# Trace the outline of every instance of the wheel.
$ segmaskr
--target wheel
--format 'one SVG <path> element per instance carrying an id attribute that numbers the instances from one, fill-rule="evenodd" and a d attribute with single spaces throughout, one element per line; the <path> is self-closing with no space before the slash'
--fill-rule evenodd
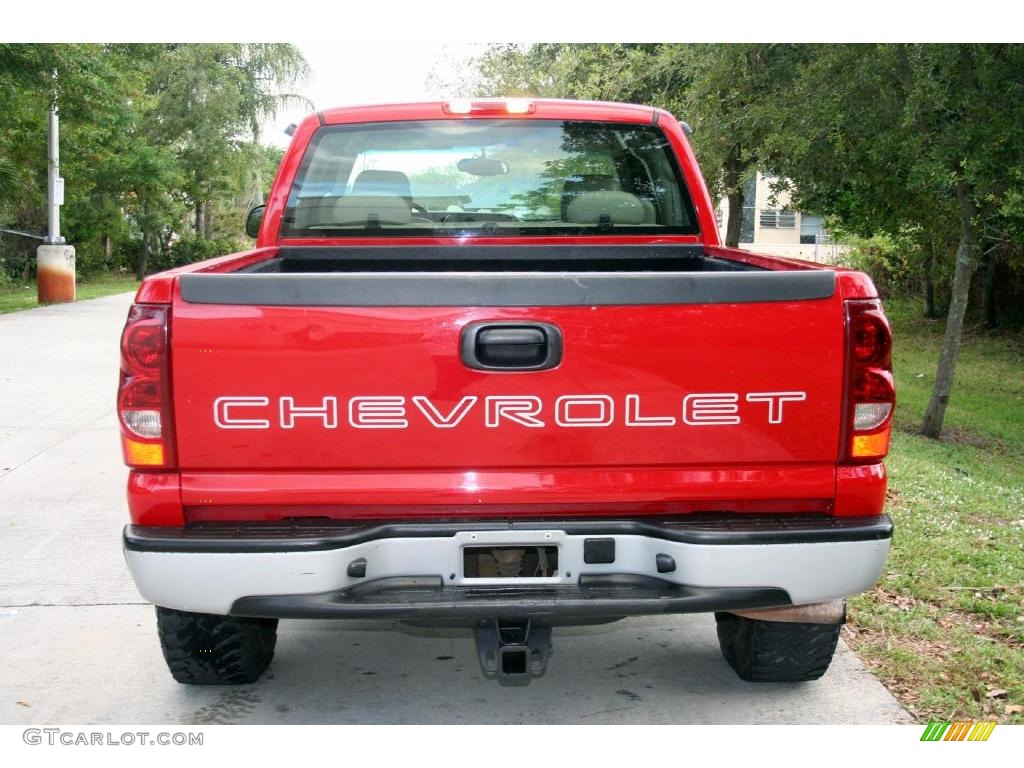
<path id="1" fill-rule="evenodd" d="M 823 675 L 831 662 L 843 623 L 822 624 L 779 622 L 756 620 L 728 613 L 720 612 L 715 614 L 719 643 L 723 656 L 741 679 L 756 682 L 791 682 L 815 680 Z"/>
<path id="2" fill-rule="evenodd" d="M 158 632 L 164 657 L 174 679 L 180 683 L 202 685 L 246 684 L 255 682 L 268 667 L 273 657 L 276 641 L 277 619 L 238 618 L 181 611 L 160 607 L 156 607 Z"/>

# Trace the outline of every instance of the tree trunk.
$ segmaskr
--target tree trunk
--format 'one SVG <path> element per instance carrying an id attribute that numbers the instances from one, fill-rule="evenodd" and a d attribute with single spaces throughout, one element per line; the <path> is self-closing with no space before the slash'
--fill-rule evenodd
<path id="1" fill-rule="evenodd" d="M 108 272 L 112 266 L 111 262 L 112 258 L 112 242 L 109 234 L 105 234 L 104 237 L 103 251 L 104 249 L 104 267 Z"/>
<path id="2" fill-rule="evenodd" d="M 995 300 L 995 283 L 997 256 L 996 250 L 991 249 L 982 257 L 981 272 L 981 296 L 982 314 L 985 326 L 990 329 L 996 328 L 998 321 L 998 316 Z"/>
<path id="3" fill-rule="evenodd" d="M 740 147 L 736 144 L 731 150 L 723 166 L 724 177 L 723 179 L 728 201 L 728 213 L 725 240 L 726 247 L 738 247 L 740 240 L 743 214 L 744 196 L 742 177 L 744 165 L 740 159 Z"/>
<path id="4" fill-rule="evenodd" d="M 938 316 L 936 311 L 935 300 L 934 270 L 936 260 L 935 245 L 932 241 L 929 256 L 925 264 L 923 288 L 923 294 L 925 306 L 924 311 L 925 318 L 933 319 Z"/>
<path id="5" fill-rule="evenodd" d="M 738 187 L 733 191 L 728 194 L 728 215 L 725 245 L 733 248 L 738 247 L 740 240 L 744 202 L 744 196 L 742 188 Z"/>
<path id="6" fill-rule="evenodd" d="M 140 281 L 145 277 L 148 259 L 149 239 L 148 235 L 144 231 L 141 242 L 141 249 L 136 261 L 136 279 Z"/>
<path id="7" fill-rule="evenodd" d="M 213 238 L 213 226 L 212 203 L 211 201 L 204 201 L 203 206 L 203 228 L 202 235 L 204 239 L 209 240 Z"/>
<path id="8" fill-rule="evenodd" d="M 196 201 L 194 205 L 194 233 L 196 238 L 202 237 L 205 230 L 205 209 L 202 201 Z"/>
<path id="9" fill-rule="evenodd" d="M 956 192 L 960 215 L 961 231 L 960 243 L 957 249 L 951 300 L 947 317 L 945 333 L 932 394 L 921 428 L 922 435 L 936 439 L 940 437 L 946 409 L 952 391 L 956 364 L 960 349 L 963 324 L 968 302 L 971 278 L 976 264 L 976 235 L 974 222 L 977 212 L 969 184 L 961 178 L 956 182 Z"/>

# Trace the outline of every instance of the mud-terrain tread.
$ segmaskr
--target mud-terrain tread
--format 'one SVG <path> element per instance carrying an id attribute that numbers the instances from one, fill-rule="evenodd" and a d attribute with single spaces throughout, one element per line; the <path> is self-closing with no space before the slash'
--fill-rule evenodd
<path id="1" fill-rule="evenodd" d="M 843 623 L 817 624 L 762 621 L 720 612 L 715 614 L 719 643 L 723 656 L 741 679 L 754 682 L 795 682 L 816 680 L 826 672 L 832 659 Z"/>
<path id="2" fill-rule="evenodd" d="M 156 607 L 159 638 L 166 663 L 174 679 L 180 683 L 196 685 L 233 685 L 254 683 L 267 668 L 273 658 L 278 620 L 274 619 L 239 618 L 188 612 Z"/>

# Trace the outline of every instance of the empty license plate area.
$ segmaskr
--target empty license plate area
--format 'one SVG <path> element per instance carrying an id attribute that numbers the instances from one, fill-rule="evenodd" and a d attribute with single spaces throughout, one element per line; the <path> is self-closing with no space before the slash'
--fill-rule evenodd
<path id="1" fill-rule="evenodd" d="M 558 576 L 558 564 L 559 547 L 550 545 L 507 546 L 503 545 L 484 545 L 463 547 L 463 575 L 464 579 L 519 578 L 552 578 Z"/>

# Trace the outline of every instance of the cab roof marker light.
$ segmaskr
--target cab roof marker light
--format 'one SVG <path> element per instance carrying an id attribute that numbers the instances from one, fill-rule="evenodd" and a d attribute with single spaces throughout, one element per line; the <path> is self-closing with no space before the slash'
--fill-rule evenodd
<path id="1" fill-rule="evenodd" d="M 456 114 L 465 115 L 472 114 L 489 115 L 514 114 L 519 115 L 533 113 L 537 107 L 531 99 L 515 98 L 510 99 L 484 99 L 480 100 L 458 99 L 453 99 L 443 104 L 443 111 L 449 114 Z"/>
<path id="2" fill-rule="evenodd" d="M 527 114 L 532 112 L 536 109 L 534 103 L 528 99 L 514 98 L 516 99 L 509 99 L 506 108 L 508 113 L 513 114 Z"/>
<path id="3" fill-rule="evenodd" d="M 445 103 L 443 107 L 444 111 L 453 114 L 468 114 L 472 111 L 473 105 L 471 101 L 467 99 L 454 99 Z"/>

